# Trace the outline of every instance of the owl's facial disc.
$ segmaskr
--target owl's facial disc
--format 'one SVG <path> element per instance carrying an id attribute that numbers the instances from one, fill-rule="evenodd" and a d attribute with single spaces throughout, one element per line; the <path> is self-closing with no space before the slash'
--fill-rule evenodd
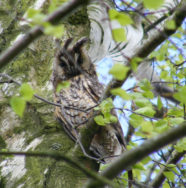
<path id="1" fill-rule="evenodd" d="M 69 48 L 69 46 L 72 41 L 72 39 L 68 39 L 65 43 L 63 48 L 60 51 L 58 55 L 59 62 L 59 66 L 63 69 L 64 74 L 68 77 L 73 77 L 81 74 L 83 70 L 82 69 L 81 65 L 85 62 L 83 62 L 83 57 L 82 52 L 83 54 L 82 48 L 83 44 L 88 41 L 86 40 L 88 39 L 84 38 L 80 40 L 71 48 Z"/>

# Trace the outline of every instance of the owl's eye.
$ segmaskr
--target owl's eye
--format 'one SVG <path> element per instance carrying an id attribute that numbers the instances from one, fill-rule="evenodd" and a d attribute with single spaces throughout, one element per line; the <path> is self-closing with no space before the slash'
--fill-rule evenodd
<path id="1" fill-rule="evenodd" d="M 66 67 L 67 66 L 65 62 L 63 61 L 61 61 L 59 65 L 62 67 Z"/>
<path id="2" fill-rule="evenodd" d="M 59 65 L 62 67 L 66 67 L 67 65 L 65 61 L 64 62 L 63 57 L 60 57 L 60 61 Z"/>

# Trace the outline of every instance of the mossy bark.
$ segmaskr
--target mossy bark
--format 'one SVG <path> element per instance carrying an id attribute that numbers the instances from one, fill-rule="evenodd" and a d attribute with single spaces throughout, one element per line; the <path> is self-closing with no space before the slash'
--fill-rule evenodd
<path id="1" fill-rule="evenodd" d="M 54 116 L 54 106 L 51 105 L 34 98 L 27 104 L 23 118 L 19 118 L 13 111 L 10 106 L 9 101 L 12 96 L 18 95 L 19 91 L 19 87 L 14 83 L 6 83 L 0 85 L 0 149 L 3 149 L 17 151 L 59 151 L 70 156 L 75 143 L 69 138 L 63 130 L 61 125 L 56 120 Z M 22 187 L 33 188 L 48 187 L 62 188 L 81 187 L 87 179 L 86 175 L 80 171 L 64 162 L 48 158 L 42 158 L 13 156 L 13 157 L 0 156 L 0 187 L 11 188 Z M 50 101 L 53 101 L 52 85 L 50 80 L 52 71 L 52 63 L 55 51 L 53 38 L 49 36 L 43 36 L 37 40 L 26 49 L 2 70 L 0 70 L 22 83 L 27 82 L 31 85 L 35 92 L 42 97 Z M 13 1 L 7 1 L 2 9 L 12 13 L 7 16 L 0 15 L 3 30 L 0 40 L 0 47 L 1 51 L 6 50 L 14 39 L 21 33 L 25 32 L 17 25 L 25 12 L 33 1 L 27 0 L 22 0 L 14 2 L 14 8 L 9 4 Z M 77 19 L 71 17 L 63 21 L 66 29 L 64 38 L 72 37 L 76 39 L 89 34 L 89 23 L 85 8 L 78 13 L 79 19 L 77 24 Z M 97 163 L 82 156 L 73 156 L 75 160 L 91 169 L 97 169 Z"/>

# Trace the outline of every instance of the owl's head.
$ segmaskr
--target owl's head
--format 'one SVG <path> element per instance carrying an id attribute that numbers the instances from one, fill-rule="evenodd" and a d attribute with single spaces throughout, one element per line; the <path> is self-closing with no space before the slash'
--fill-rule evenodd
<path id="1" fill-rule="evenodd" d="M 76 44 L 72 46 L 71 44 L 73 39 L 71 38 L 67 40 L 66 41 L 64 45 L 61 49 L 56 56 L 56 59 L 54 63 L 54 74 L 62 81 L 68 80 L 71 79 L 71 78 L 79 75 L 88 73 L 89 74 L 93 71 L 94 67 L 89 57 L 85 51 L 83 50 L 83 46 L 87 41 L 88 40 L 87 38 L 83 38 L 79 40 Z"/>

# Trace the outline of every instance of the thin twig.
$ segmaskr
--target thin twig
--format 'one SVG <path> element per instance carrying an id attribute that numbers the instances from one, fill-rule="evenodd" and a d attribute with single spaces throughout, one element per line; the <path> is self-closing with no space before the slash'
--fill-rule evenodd
<path id="1" fill-rule="evenodd" d="M 23 85 L 21 83 L 17 81 L 7 74 L 3 73 L 0 73 L 0 77 L 4 77 L 8 79 L 10 84 L 11 82 L 12 84 L 12 82 L 20 86 Z M 45 99 L 42 97 L 36 94 L 34 94 L 34 98 L 35 97 L 40 100 L 49 104 L 60 107 L 62 106 L 60 104 L 49 101 L 46 99 Z"/>
<path id="2" fill-rule="evenodd" d="M 143 114 L 138 113 L 132 110 L 124 108 L 122 109 L 123 108 L 119 108 L 115 107 L 114 109 L 122 111 L 122 112 L 127 111 L 128 111 L 134 114 L 147 118 L 157 120 L 159 120 L 159 118 L 158 118 L 147 116 Z"/>
<path id="3" fill-rule="evenodd" d="M 48 99 L 45 99 L 42 97 L 36 94 L 34 94 L 34 98 L 35 97 L 40 100 L 51 105 L 52 105 L 56 106 L 61 107 L 61 104 L 52 102 L 47 100 Z"/>

